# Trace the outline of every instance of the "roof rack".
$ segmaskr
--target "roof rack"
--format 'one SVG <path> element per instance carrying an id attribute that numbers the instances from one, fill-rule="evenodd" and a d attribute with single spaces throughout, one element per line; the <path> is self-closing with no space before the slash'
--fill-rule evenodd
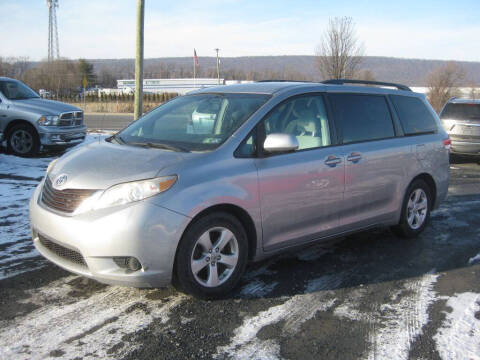
<path id="1" fill-rule="evenodd" d="M 328 84 L 334 84 L 338 85 L 349 84 L 375 85 L 381 86 L 394 87 L 400 90 L 408 91 L 412 91 L 408 86 L 400 84 L 384 82 L 372 81 L 363 80 L 341 79 L 331 79 L 329 80 L 324 81 L 321 83 Z"/>
<path id="2" fill-rule="evenodd" d="M 312 81 L 296 80 L 279 80 L 273 79 L 271 80 L 259 80 L 255 82 L 261 83 L 276 82 L 306 82 L 308 83 Z"/>

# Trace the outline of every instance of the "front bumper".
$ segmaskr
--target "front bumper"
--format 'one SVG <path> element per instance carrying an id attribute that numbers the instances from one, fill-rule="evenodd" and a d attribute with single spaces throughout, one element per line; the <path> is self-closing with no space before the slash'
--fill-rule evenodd
<path id="1" fill-rule="evenodd" d="M 82 142 L 83 142 L 86 136 L 87 128 L 84 124 L 83 126 L 70 127 L 64 128 L 57 126 L 48 127 L 46 126 L 41 126 L 39 130 L 40 143 L 45 146 L 65 146 L 63 147 L 73 146 Z"/>
<path id="2" fill-rule="evenodd" d="M 71 272 L 95 279 L 103 283 L 139 287 L 160 287 L 168 285 L 171 281 L 174 259 L 178 243 L 190 219 L 184 216 L 146 201 L 139 202 L 113 208 L 99 210 L 75 216 L 63 216 L 55 213 L 45 207 L 39 200 L 43 181 L 36 189 L 30 201 L 30 221 L 34 245 L 43 256 L 59 266 Z M 114 257 L 134 257 L 140 261 L 142 268 L 136 272 L 119 266 Z M 80 254 L 84 261 L 82 266 L 68 254 Z M 55 247 L 44 246 L 44 238 L 53 243 Z M 53 251 L 57 248 L 64 249 L 61 251 Z"/>

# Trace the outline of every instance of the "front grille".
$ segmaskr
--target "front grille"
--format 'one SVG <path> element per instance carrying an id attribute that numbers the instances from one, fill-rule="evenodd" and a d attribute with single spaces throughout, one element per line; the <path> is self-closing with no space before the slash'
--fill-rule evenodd
<path id="1" fill-rule="evenodd" d="M 72 213 L 81 203 L 84 200 L 93 194 L 97 190 L 83 189 L 73 189 L 57 190 L 53 188 L 51 181 L 47 175 L 42 191 L 42 202 L 47 206 L 53 209 L 63 212 L 68 213 Z"/>
<path id="2" fill-rule="evenodd" d="M 81 111 L 78 111 L 74 112 L 68 112 L 60 114 L 59 119 L 58 125 L 61 126 L 78 126 L 83 124 L 83 112 Z"/>
<path id="3" fill-rule="evenodd" d="M 74 114 L 71 112 L 67 112 L 69 113 L 64 113 L 60 115 L 60 119 L 65 120 L 72 119 Z"/>
<path id="4" fill-rule="evenodd" d="M 75 264 L 83 267 L 87 267 L 86 263 L 82 255 L 78 252 L 74 250 L 67 248 L 47 239 L 38 233 L 38 237 L 41 244 L 51 252 L 63 259 Z"/>

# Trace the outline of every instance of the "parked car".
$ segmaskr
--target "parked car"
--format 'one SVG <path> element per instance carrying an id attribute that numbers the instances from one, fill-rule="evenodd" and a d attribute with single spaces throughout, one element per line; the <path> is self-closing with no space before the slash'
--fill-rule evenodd
<path id="1" fill-rule="evenodd" d="M 402 90 L 365 86 L 350 86 L 337 80 L 334 84 L 282 82 L 243 84 L 204 89 L 189 95 L 178 97 L 151 111 L 114 136 L 72 150 L 50 164 L 44 179 L 35 190 L 30 202 L 30 217 L 34 244 L 41 254 L 65 269 L 105 283 L 145 287 L 165 286 L 172 281 L 185 292 L 206 298 L 227 295 L 238 283 L 248 262 L 260 260 L 287 249 L 379 226 L 392 226 L 395 232 L 405 237 L 415 237 L 425 229 L 431 211 L 446 197 L 449 179 L 449 139 L 437 116 L 423 95 L 411 92 L 407 87 L 395 85 Z M 220 105 L 210 132 L 191 133 L 188 126 L 196 108 L 206 101 L 218 101 Z"/>
<path id="2" fill-rule="evenodd" d="M 480 100 L 451 98 L 444 106 L 440 114 L 441 119 L 445 128 L 451 139 L 451 152 L 454 154 L 480 155 Z"/>
<path id="3" fill-rule="evenodd" d="M 56 101 L 43 99 L 25 84 L 15 79 L 0 77 L 0 143 L 6 141 L 8 151 L 19 156 L 30 156 L 38 153 L 42 148 L 64 148 L 81 143 L 86 135 L 86 127 L 83 122 L 83 113 L 81 109 L 71 105 Z"/>

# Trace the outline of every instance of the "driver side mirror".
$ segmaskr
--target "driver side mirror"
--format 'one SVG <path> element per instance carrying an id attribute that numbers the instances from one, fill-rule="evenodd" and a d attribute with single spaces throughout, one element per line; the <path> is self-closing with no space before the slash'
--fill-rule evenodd
<path id="1" fill-rule="evenodd" d="M 293 134 L 277 133 L 272 133 L 267 136 L 264 143 L 263 147 L 265 151 L 271 153 L 275 153 L 293 151 L 299 148 L 299 144 L 297 138 Z"/>

